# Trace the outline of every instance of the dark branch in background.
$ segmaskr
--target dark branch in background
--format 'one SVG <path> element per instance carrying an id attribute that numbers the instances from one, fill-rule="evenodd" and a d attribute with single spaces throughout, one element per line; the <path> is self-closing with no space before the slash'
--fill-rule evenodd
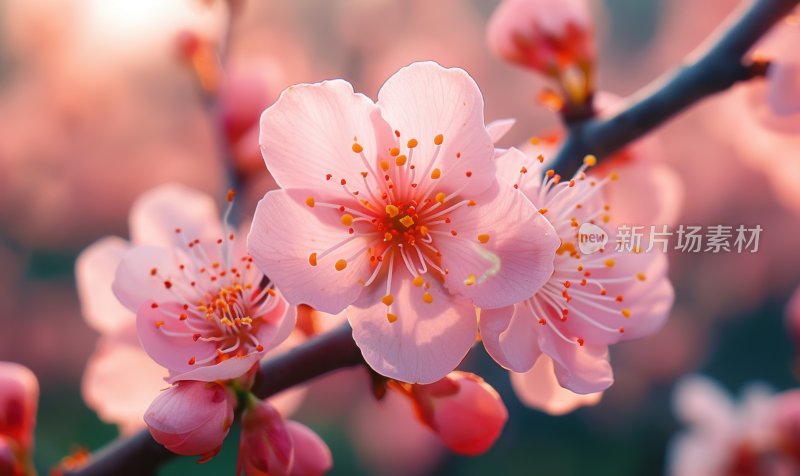
<path id="1" fill-rule="evenodd" d="M 260 398 L 267 398 L 289 388 L 306 382 L 332 371 L 361 364 L 363 360 L 360 351 L 352 339 L 352 332 L 349 325 L 345 325 L 340 328 L 310 340 L 287 352 L 263 363 L 257 375 L 252 392 Z M 156 475 L 158 467 L 177 456 L 152 439 L 147 430 L 143 430 L 130 437 L 115 441 L 95 454 L 87 466 L 80 470 L 63 472 L 64 476 L 141 476 Z"/>
<path id="2" fill-rule="evenodd" d="M 687 63 L 676 71 L 657 81 L 631 99 L 627 107 L 612 117 L 604 119 L 585 119 L 586 114 L 578 114 L 568 121 L 568 136 L 556 159 L 556 167 L 562 175 L 577 168 L 586 154 L 594 154 L 600 157 L 608 156 L 663 123 L 677 113 L 705 97 L 727 89 L 738 82 L 766 74 L 768 63 L 743 64 L 742 58 L 757 40 L 798 4 L 800 0 L 759 0 L 732 18 L 723 28 L 724 33 L 714 40 L 697 61 Z M 266 398 L 279 392 L 335 370 L 363 364 L 362 355 L 352 339 L 350 326 L 346 326 L 308 341 L 285 354 L 263 363 L 255 381 L 253 393 L 261 398 Z M 151 439 L 150 433 L 144 430 L 131 437 L 113 442 L 94 456 L 88 465 L 81 470 L 64 472 L 66 476 L 144 476 L 156 474 L 158 467 L 176 456 Z"/>
<path id="3" fill-rule="evenodd" d="M 719 28 L 719 32 L 707 41 L 706 46 L 699 55 L 693 55 L 682 66 L 658 79 L 632 97 L 621 111 L 610 117 L 571 121 L 567 120 L 568 135 L 554 162 L 553 168 L 563 176 L 570 176 L 579 166 L 583 157 L 588 154 L 593 154 L 600 158 L 607 157 L 660 125 L 678 113 L 707 97 L 728 89 L 738 82 L 764 75 L 768 66 L 766 62 L 745 63 L 743 57 L 762 36 L 776 23 L 791 12 L 800 0 L 758 0 L 749 5 L 745 5 Z"/>

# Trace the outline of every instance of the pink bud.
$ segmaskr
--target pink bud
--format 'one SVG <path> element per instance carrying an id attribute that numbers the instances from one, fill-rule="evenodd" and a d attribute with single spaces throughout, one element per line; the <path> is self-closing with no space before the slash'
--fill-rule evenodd
<path id="1" fill-rule="evenodd" d="M 329 448 L 324 442 L 314 431 L 302 424 L 292 421 L 287 421 L 286 427 L 291 437 L 294 447 L 294 451 L 295 457 L 290 476 L 317 476 L 322 475 L 332 468 L 332 456 Z"/>
<path id="2" fill-rule="evenodd" d="M 152 403 L 144 415 L 144 419 L 154 439 L 175 453 L 182 455 L 203 455 L 202 461 L 206 461 L 214 456 L 219 450 L 233 422 L 233 414 L 236 398 L 231 390 L 218 384 L 210 382 L 182 381 L 160 394 Z"/>
<path id="3" fill-rule="evenodd" d="M 28 453 L 32 448 L 37 404 L 39 391 L 37 379 L 30 370 L 19 364 L 7 362 L 0 362 L 0 437 L 5 437 L 18 446 L 19 450 L 23 453 Z"/>
<path id="4" fill-rule="evenodd" d="M 498 393 L 482 379 L 476 375 L 456 370 L 440 381 L 427 385 L 415 385 L 412 390 L 422 420 L 438 434 L 446 446 L 455 452 L 467 455 L 477 455 L 488 451 L 499 436 L 508 417 L 507 411 Z"/>
<path id="5" fill-rule="evenodd" d="M 488 25 L 487 38 L 490 48 L 494 54 L 507 61 L 531 68 L 549 76 L 558 75 L 573 66 L 589 65 L 594 62 L 594 44 L 592 36 L 592 25 L 587 7 L 583 0 L 504 0 L 495 11 Z"/>
<path id="6" fill-rule="evenodd" d="M 0 436 L 0 475 L 5 476 L 24 476 L 24 472 L 19 463 L 15 454 L 13 442 L 4 437 Z"/>
<path id="7" fill-rule="evenodd" d="M 261 401 L 247 408 L 242 415 L 242 430 L 236 475 L 243 471 L 246 476 L 289 476 L 292 465 L 294 454 L 292 440 L 286 425 L 280 413 L 266 401 Z"/>

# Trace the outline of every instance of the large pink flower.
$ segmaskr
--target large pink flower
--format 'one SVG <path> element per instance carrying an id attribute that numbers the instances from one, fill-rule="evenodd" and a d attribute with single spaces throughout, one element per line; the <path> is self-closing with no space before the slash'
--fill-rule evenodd
<path id="1" fill-rule="evenodd" d="M 243 241 L 237 238 L 224 221 L 220 224 L 215 204 L 211 198 L 180 186 L 167 186 L 144 195 L 134 208 L 131 218 L 132 241 L 149 244 L 130 247 L 122 256 L 112 287 L 117 298 L 130 310 L 136 312 L 136 323 L 142 347 L 156 363 L 170 370 L 169 382 L 184 380 L 216 381 L 238 378 L 248 371 L 264 354 L 284 340 L 295 326 L 295 312 L 277 292 L 244 251 Z"/>
<path id="2" fill-rule="evenodd" d="M 543 172 L 541 160 L 512 149 L 498 160 L 499 174 L 509 182 L 508 187 L 521 190 L 553 224 L 561 240 L 555 260 L 555 270 L 549 280 L 533 297 L 525 299 L 513 306 L 491 310 L 482 310 L 480 320 L 481 335 L 486 349 L 498 363 L 515 372 L 528 372 L 540 358 L 552 359 L 554 371 L 560 385 L 576 393 L 589 394 L 604 390 L 614 382 L 608 358 L 608 345 L 653 333 L 664 323 L 673 300 L 673 291 L 666 275 L 666 256 L 658 252 L 615 251 L 615 233 L 611 228 L 610 215 L 614 212 L 605 205 L 600 189 L 615 176 L 610 175 L 601 180 L 585 176 L 585 164 L 572 181 L 562 180 L 552 171 Z M 605 224 L 610 242 L 595 254 L 583 254 L 578 243 L 578 227 L 585 223 Z"/>
<path id="3" fill-rule="evenodd" d="M 430 383 L 443 377 L 459 363 L 475 340 L 477 329 L 473 304 L 487 309 L 506 306 L 528 297 L 542 285 L 552 272 L 552 257 L 558 243 L 552 228 L 517 190 L 497 185 L 492 141 L 483 120 L 483 99 L 474 81 L 461 69 L 446 69 L 431 62 L 411 64 L 392 76 L 380 91 L 377 104 L 354 92 L 348 83 L 338 80 L 289 88 L 262 116 L 261 145 L 267 167 L 283 190 L 268 192 L 257 208 L 248 243 L 253 258 L 293 304 L 305 303 L 324 312 L 337 313 L 347 308 L 354 337 L 368 363 L 381 374 L 404 381 Z"/>

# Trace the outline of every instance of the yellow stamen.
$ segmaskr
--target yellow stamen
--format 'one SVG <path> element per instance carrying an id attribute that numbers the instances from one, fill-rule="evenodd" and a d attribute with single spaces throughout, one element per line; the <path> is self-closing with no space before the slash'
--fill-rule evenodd
<path id="1" fill-rule="evenodd" d="M 309 196 L 305 201 L 306 205 L 313 208 L 315 205 L 315 201 L 314 197 Z"/>
<path id="2" fill-rule="evenodd" d="M 596 156 L 595 156 L 591 154 L 585 156 L 583 162 L 587 167 L 591 167 L 596 165 L 597 164 L 597 160 Z"/>
<path id="3" fill-rule="evenodd" d="M 337 271 L 341 271 L 345 269 L 347 265 L 347 264 L 346 260 L 342 259 L 339 259 L 335 264 L 335 268 Z"/>
<path id="4" fill-rule="evenodd" d="M 441 172 L 439 168 L 435 168 L 431 173 L 431 178 L 434 179 L 439 179 L 441 175 Z"/>
<path id="5" fill-rule="evenodd" d="M 417 275 L 412 281 L 412 284 L 417 287 L 421 287 L 423 285 L 424 281 L 422 277 L 422 276 Z"/>
<path id="6" fill-rule="evenodd" d="M 402 166 L 406 164 L 407 159 L 406 155 L 399 155 L 395 160 L 396 165 L 398 166 Z"/>
<path id="7" fill-rule="evenodd" d="M 353 223 L 353 216 L 350 214 L 343 214 L 341 218 L 341 223 L 346 226 L 350 227 Z"/>
<path id="8" fill-rule="evenodd" d="M 631 312 L 629 309 L 625 308 L 624 307 L 621 311 L 621 314 L 626 318 L 630 318 L 631 316 Z"/>
<path id="9" fill-rule="evenodd" d="M 470 274 L 468 278 L 464 280 L 464 284 L 468 286 L 474 285 L 473 284 L 476 282 L 476 278 L 474 274 Z"/>
<path id="10" fill-rule="evenodd" d="M 425 292 L 422 298 L 424 302 L 429 304 L 433 302 L 433 297 L 429 292 Z"/>
<path id="11" fill-rule="evenodd" d="M 363 151 L 363 147 L 359 144 L 358 143 L 354 143 L 352 146 L 352 151 L 355 153 L 360 153 Z"/>
<path id="12" fill-rule="evenodd" d="M 436 193 L 435 200 L 440 203 L 444 203 L 446 196 L 443 192 Z"/>
<path id="13" fill-rule="evenodd" d="M 387 306 L 391 306 L 393 303 L 393 297 L 391 294 L 387 294 L 382 298 L 382 302 Z"/>
<path id="14" fill-rule="evenodd" d="M 434 144 L 437 145 L 437 146 L 442 144 L 443 142 L 443 135 L 441 134 L 439 134 L 435 136 L 434 140 Z"/>
<path id="15" fill-rule="evenodd" d="M 485 233 L 477 235 L 477 238 L 480 243 L 484 244 L 488 242 L 490 238 L 490 235 Z"/>
<path id="16" fill-rule="evenodd" d="M 390 205 L 386 205 L 385 210 L 387 214 L 388 214 L 390 218 L 393 218 L 399 214 L 399 209 L 396 205 L 388 204 Z"/>

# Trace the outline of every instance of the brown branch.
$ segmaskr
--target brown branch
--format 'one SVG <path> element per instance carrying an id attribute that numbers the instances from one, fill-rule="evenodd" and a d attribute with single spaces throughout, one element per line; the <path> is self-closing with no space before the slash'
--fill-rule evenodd
<path id="1" fill-rule="evenodd" d="M 355 366 L 364 363 L 360 351 L 353 341 L 350 326 L 345 324 L 340 328 L 312 339 L 285 353 L 263 363 L 256 378 L 252 392 L 260 398 L 267 398 L 289 388 L 338 369 Z M 159 466 L 177 456 L 152 439 L 147 430 L 143 430 L 133 436 L 115 441 L 95 454 L 87 465 L 79 470 L 63 472 L 64 476 L 139 476 L 156 475 Z"/>
<path id="2" fill-rule="evenodd" d="M 744 62 L 744 56 L 769 29 L 793 10 L 800 0 L 756 0 L 733 14 L 712 38 L 707 42 L 708 46 L 698 55 L 693 55 L 697 60 L 687 59 L 682 66 L 658 79 L 633 96 L 622 110 L 609 118 L 597 118 L 568 122 L 568 135 L 554 162 L 554 168 L 564 176 L 569 176 L 576 170 L 585 154 L 593 154 L 599 158 L 607 157 L 701 100 L 728 89 L 738 82 L 765 75 L 768 62 Z"/>

